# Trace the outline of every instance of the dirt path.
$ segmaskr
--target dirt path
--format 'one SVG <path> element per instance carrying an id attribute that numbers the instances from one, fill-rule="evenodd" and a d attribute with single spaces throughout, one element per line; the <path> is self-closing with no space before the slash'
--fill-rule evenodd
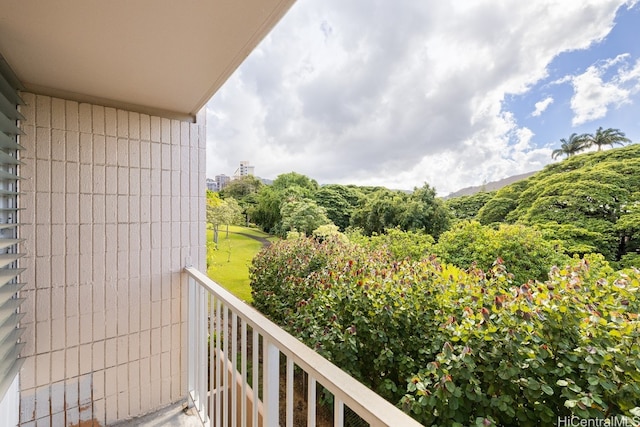
<path id="1" fill-rule="evenodd" d="M 236 232 L 230 231 L 230 233 L 231 233 L 247 237 L 258 241 L 262 243 L 263 247 L 267 247 L 267 246 L 271 245 L 271 243 L 267 238 L 255 236 L 250 234 L 240 232 Z"/>

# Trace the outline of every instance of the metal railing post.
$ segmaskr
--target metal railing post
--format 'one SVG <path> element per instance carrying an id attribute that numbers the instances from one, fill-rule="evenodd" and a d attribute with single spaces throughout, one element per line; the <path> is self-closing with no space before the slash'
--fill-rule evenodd
<path id="1" fill-rule="evenodd" d="M 265 414 L 265 426 L 279 426 L 279 355 L 280 353 L 277 347 L 267 339 L 263 337 L 263 382 L 263 395 Z"/>
<path id="2" fill-rule="evenodd" d="M 194 395 L 196 380 L 196 370 L 194 346 L 196 341 L 195 334 L 195 322 L 196 314 L 194 309 L 195 307 L 195 293 L 198 289 L 195 280 L 189 276 L 188 281 L 188 346 L 187 351 L 188 373 L 188 390 L 190 398 L 188 400 L 189 407 L 194 406 L 195 395 Z"/>
<path id="3" fill-rule="evenodd" d="M 185 270 L 189 277 L 189 330 L 188 334 L 189 346 L 187 351 L 189 395 L 193 401 L 204 425 L 220 427 L 241 424 L 269 427 L 280 425 L 280 353 L 286 360 L 286 381 L 285 422 L 287 426 L 293 425 L 294 385 L 295 371 L 299 369 L 308 375 L 307 390 L 308 395 L 307 416 L 307 426 L 316 426 L 316 408 L 317 386 L 321 386 L 334 396 L 334 421 L 336 426 L 344 425 L 345 407 L 354 412 L 373 427 L 386 426 L 419 427 L 417 422 L 291 335 L 194 268 L 188 266 Z M 247 351 L 247 327 L 251 327 L 251 371 L 247 369 L 248 356 Z M 207 366 L 207 339 L 210 334 L 211 365 Z M 238 353 L 238 322 L 241 323 L 241 351 Z M 247 403 L 251 402 L 251 423 L 248 422 Z M 207 380 L 207 371 L 211 374 L 211 385 Z M 247 384 L 247 376 L 251 376 L 251 385 Z M 236 396 L 240 387 L 243 395 Z M 207 399 L 207 393 L 211 391 L 211 398 Z M 209 299 L 211 312 L 207 310 Z M 258 398 L 262 391 L 262 403 Z M 262 353 L 262 364 L 258 359 Z M 261 368 L 262 378 L 258 377 Z"/>

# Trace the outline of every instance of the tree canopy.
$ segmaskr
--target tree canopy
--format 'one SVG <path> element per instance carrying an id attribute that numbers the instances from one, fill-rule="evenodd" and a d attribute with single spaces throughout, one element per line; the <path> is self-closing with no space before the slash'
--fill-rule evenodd
<path id="1" fill-rule="evenodd" d="M 602 253 L 610 261 L 621 261 L 625 256 L 637 250 L 639 243 L 635 223 L 639 200 L 638 190 L 640 186 L 640 144 L 612 150 L 582 154 L 548 166 L 536 175 L 501 189 L 478 211 L 477 219 L 484 224 L 499 222 L 514 223 L 518 222 L 536 226 L 547 234 L 548 238 L 560 241 L 568 254 Z"/>
<path id="2" fill-rule="evenodd" d="M 462 196 L 448 199 L 444 202 L 445 206 L 449 211 L 454 220 L 468 220 L 475 219 L 479 211 L 488 201 L 492 199 L 495 194 L 495 191 L 491 192 L 481 192 L 471 195 Z"/>
<path id="3" fill-rule="evenodd" d="M 290 231 L 299 231 L 309 235 L 314 231 L 308 227 L 335 224 L 342 232 L 351 227 L 359 228 L 367 235 L 384 233 L 386 230 L 398 227 L 403 230 L 416 230 L 436 237 L 449 227 L 450 215 L 443 202 L 436 195 L 435 189 L 426 184 L 410 193 L 378 187 L 361 187 L 334 184 L 320 187 L 316 181 L 295 172 L 278 175 L 271 186 L 262 186 L 252 199 L 254 203 L 247 208 L 247 212 L 255 223 L 268 232 L 284 236 Z"/>

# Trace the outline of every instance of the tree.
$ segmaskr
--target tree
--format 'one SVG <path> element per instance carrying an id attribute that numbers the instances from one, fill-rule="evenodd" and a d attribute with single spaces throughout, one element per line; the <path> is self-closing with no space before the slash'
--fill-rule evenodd
<path id="1" fill-rule="evenodd" d="M 242 209 L 234 198 L 228 198 L 223 200 L 218 197 L 217 193 L 212 192 L 207 190 L 207 203 L 206 210 L 207 222 L 212 225 L 214 233 L 214 244 L 218 244 L 218 234 L 220 225 L 227 225 L 227 238 L 228 236 L 228 226 L 231 224 L 240 220 L 242 213 Z"/>
<path id="2" fill-rule="evenodd" d="M 247 196 L 257 193 L 263 185 L 262 181 L 254 176 L 250 175 L 246 175 L 234 180 L 230 181 L 221 192 L 221 198 L 232 197 L 240 202 Z"/>
<path id="3" fill-rule="evenodd" d="M 479 211 L 487 202 L 493 198 L 496 192 L 479 192 L 475 194 L 456 197 L 445 200 L 444 205 L 449 211 L 452 217 L 456 220 L 468 220 L 475 219 Z"/>
<path id="4" fill-rule="evenodd" d="M 409 197 L 403 213 L 400 219 L 400 224 L 403 230 L 422 230 L 431 235 L 437 239 L 440 234 L 449 228 L 450 222 L 450 215 L 441 199 L 436 198 L 436 190 L 425 183 L 421 188 L 414 188 L 413 192 Z"/>
<path id="5" fill-rule="evenodd" d="M 304 175 L 294 172 L 278 175 L 274 181 L 273 180 L 272 187 L 275 189 L 280 190 L 294 186 L 297 186 L 303 189 L 307 190 L 306 195 L 310 196 L 319 188 L 318 183 L 314 180 Z"/>
<path id="6" fill-rule="evenodd" d="M 412 194 L 380 188 L 363 197 L 363 202 L 355 209 L 351 219 L 351 225 L 361 229 L 364 234 L 368 236 L 385 233 L 389 229 L 398 227 L 405 231 L 422 231 L 436 237 L 449 227 L 450 216 L 442 201 L 436 197 L 435 190 L 425 183 L 422 188 L 415 188 Z"/>
<path id="7" fill-rule="evenodd" d="M 247 175 L 230 181 L 224 189 L 220 193 L 222 198 L 232 197 L 237 200 L 245 216 L 247 226 L 251 220 L 251 216 L 250 213 L 257 203 L 257 194 L 264 185 L 261 180 L 251 175 Z"/>
<path id="8" fill-rule="evenodd" d="M 319 227 L 323 225 L 332 224 L 330 220 L 327 218 L 325 209 L 317 205 L 315 201 L 308 199 L 300 199 L 292 198 L 282 204 L 281 211 L 282 224 L 281 227 L 281 233 L 285 236 L 287 231 L 296 231 L 304 234 L 308 236 Z"/>
<path id="9" fill-rule="evenodd" d="M 366 196 L 360 206 L 354 210 L 351 220 L 351 225 L 355 227 L 361 228 L 366 235 L 370 236 L 375 233 L 379 234 L 384 233 L 386 229 L 394 228 L 400 225 L 401 221 L 401 216 L 406 208 L 407 195 L 398 191 L 393 191 L 385 188 L 381 188 Z"/>
<path id="10" fill-rule="evenodd" d="M 585 142 L 589 147 L 596 146 L 598 147 L 598 151 L 601 151 L 603 145 L 607 145 L 611 146 L 616 145 L 623 145 L 627 143 L 631 142 L 631 140 L 627 138 L 624 133 L 617 129 L 610 128 L 606 129 L 599 127 L 594 134 L 585 134 Z"/>
<path id="11" fill-rule="evenodd" d="M 567 155 L 565 156 L 570 157 L 583 150 L 588 146 L 587 138 L 587 134 L 579 134 L 573 133 L 568 140 L 563 138 L 560 140 L 561 144 L 561 147 L 553 151 L 551 157 L 552 155 L 553 160 L 562 155 Z"/>
<path id="12" fill-rule="evenodd" d="M 523 223 L 542 230 L 547 239 L 558 241 L 569 255 L 581 255 L 597 252 L 603 254 L 609 262 L 619 262 L 627 255 L 635 252 L 640 245 L 640 236 L 634 225 L 638 217 L 636 211 L 640 198 L 637 190 L 640 186 L 640 145 L 636 144 L 618 149 L 589 153 L 546 166 L 544 169 L 526 180 L 502 188 L 478 213 L 478 220 L 485 225 L 496 222 Z"/>
<path id="13" fill-rule="evenodd" d="M 248 209 L 248 213 L 254 222 L 260 226 L 265 232 L 270 233 L 274 232 L 281 219 L 280 212 L 280 207 L 282 200 L 281 193 L 271 186 L 263 186 L 257 195 L 255 205 Z"/>
<path id="14" fill-rule="evenodd" d="M 327 215 L 331 221 L 343 231 L 350 225 L 350 221 L 353 210 L 357 207 L 362 194 L 354 188 L 340 185 L 328 185 L 322 187 L 315 192 L 314 199 L 318 204 L 326 209 Z"/>
<path id="15" fill-rule="evenodd" d="M 252 220 L 268 233 L 283 234 L 281 209 L 284 202 L 294 199 L 298 200 L 303 199 L 313 199 L 315 193 L 318 189 L 318 185 L 316 181 L 295 172 L 288 173 L 279 175 L 274 181 L 272 185 L 266 186 L 262 186 L 253 200 L 255 203 L 247 209 L 247 213 L 251 216 Z"/>
<path id="16" fill-rule="evenodd" d="M 485 203 L 479 210 L 476 218 L 481 224 L 486 225 L 499 222 L 513 222 L 506 219 L 511 211 L 517 207 L 517 202 L 522 191 L 528 187 L 528 179 L 518 181 L 512 184 L 499 189 L 492 198 Z"/>
<path id="17" fill-rule="evenodd" d="M 382 250 L 388 251 L 391 259 L 399 261 L 407 259 L 419 260 L 429 256 L 433 252 L 434 238 L 430 235 L 422 231 L 403 231 L 398 228 L 387 229 L 386 234 L 375 234 L 371 236 L 364 236 L 359 229 L 352 229 L 348 231 L 347 236 L 350 241 L 371 251 Z"/>

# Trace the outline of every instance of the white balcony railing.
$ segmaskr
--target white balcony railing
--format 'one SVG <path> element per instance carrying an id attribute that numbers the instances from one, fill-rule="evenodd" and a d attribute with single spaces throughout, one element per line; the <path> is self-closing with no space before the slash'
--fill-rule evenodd
<path id="1" fill-rule="evenodd" d="M 185 270 L 189 278 L 189 397 L 205 426 L 260 426 L 269 427 L 302 425 L 313 426 L 330 425 L 334 426 L 357 425 L 413 427 L 420 424 L 276 325 L 254 309 L 231 294 L 194 268 L 188 266 Z"/>

